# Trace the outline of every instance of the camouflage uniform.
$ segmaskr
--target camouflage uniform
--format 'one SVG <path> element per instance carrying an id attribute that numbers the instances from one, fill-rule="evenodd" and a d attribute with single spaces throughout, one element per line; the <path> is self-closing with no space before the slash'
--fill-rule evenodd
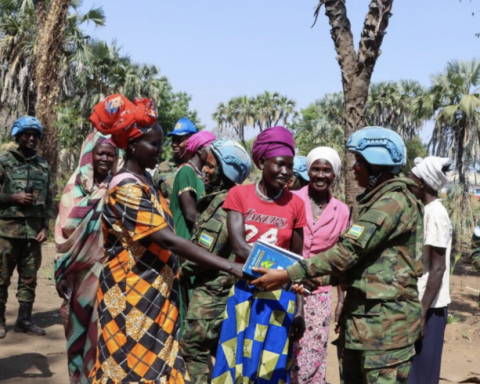
<path id="1" fill-rule="evenodd" d="M 178 167 L 175 162 L 171 159 L 172 160 L 164 161 L 157 166 L 153 174 L 153 178 L 155 185 L 157 185 L 160 192 L 165 199 L 170 199 L 172 192 L 175 175 Z"/>
<path id="2" fill-rule="evenodd" d="M 209 383 L 209 371 L 208 364 L 210 355 L 215 356 L 228 295 L 235 279 L 227 273 L 213 270 L 199 270 L 199 266 L 194 263 L 187 261 L 182 265 L 182 273 L 187 276 L 196 275 L 192 287 L 193 293 L 186 316 L 184 333 L 181 342 L 182 353 L 193 384 Z M 204 197 L 196 204 L 199 214 L 191 240 L 200 246 L 221 257 L 231 260 L 235 259 L 230 246 L 226 224 L 227 214 L 222 208 L 228 191 L 224 190 Z"/>
<path id="3" fill-rule="evenodd" d="M 34 239 L 43 228 L 48 228 L 48 220 L 53 216 L 49 166 L 45 160 L 37 155 L 27 158 L 17 151 L 11 151 L 0 154 L 0 275 L 0 305 L 7 302 L 10 279 L 17 265 L 19 276 L 17 298 L 20 303 L 33 303 L 35 298 L 35 290 L 37 282 L 37 273 L 41 263 L 41 245 Z M 10 195 L 25 191 L 27 185 L 33 188 L 34 201 L 32 205 L 26 206 L 9 203 L 7 199 Z"/>
<path id="4" fill-rule="evenodd" d="M 340 284 L 347 293 L 341 320 L 341 334 L 337 342 L 341 369 L 342 383 L 407 383 L 411 360 L 414 354 L 414 344 L 420 333 L 422 308 L 418 298 L 417 281 L 422 272 L 423 230 L 423 207 L 408 190 L 409 185 L 414 185 L 410 179 L 395 178 L 386 182 L 367 194 L 359 197 L 359 211 L 354 224 L 340 236 L 339 242 L 331 249 L 286 269 L 292 281 L 298 282 L 305 278 L 323 275 L 332 275 L 331 283 Z"/>
<path id="5" fill-rule="evenodd" d="M 480 270 L 480 218 L 477 222 L 474 232 L 472 236 L 472 241 L 471 248 L 472 246 L 471 260 L 474 267 L 478 270 Z"/>

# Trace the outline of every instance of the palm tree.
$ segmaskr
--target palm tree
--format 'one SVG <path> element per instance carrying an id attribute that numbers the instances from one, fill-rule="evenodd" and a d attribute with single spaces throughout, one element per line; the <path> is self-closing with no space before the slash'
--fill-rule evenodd
<path id="1" fill-rule="evenodd" d="M 335 148 L 341 155 L 344 151 L 343 128 L 344 102 L 342 93 L 335 93 L 333 94 L 327 94 L 322 98 L 301 111 L 302 118 L 295 121 L 295 127 L 296 133 L 295 138 L 297 147 L 300 155 L 307 155 L 310 150 L 317 146 L 329 146 Z"/>
<path id="2" fill-rule="evenodd" d="M 402 80 L 397 82 L 384 82 L 376 83 L 371 85 L 367 103 L 366 120 L 369 125 L 376 125 L 392 129 L 401 135 L 406 141 L 410 140 L 417 135 L 423 124 L 425 117 L 416 113 L 415 102 L 417 98 L 421 97 L 425 94 L 425 90 L 418 82 L 406 80 Z"/>
<path id="3" fill-rule="evenodd" d="M 160 77 L 160 69 L 158 66 L 143 64 L 138 64 L 129 62 L 126 66 L 124 85 L 121 90 L 126 96 L 132 99 L 139 96 L 143 96 L 152 99 L 159 105 L 161 101 L 161 94 L 166 80 Z"/>
<path id="4" fill-rule="evenodd" d="M 245 135 L 245 128 L 254 126 L 255 100 L 252 98 L 246 96 L 234 97 L 226 103 L 228 104 L 221 103 L 217 106 L 217 110 L 212 114 L 212 118 L 217 122 L 217 131 L 230 137 L 234 136 L 240 140 L 244 146 L 246 146 Z"/>
<path id="5" fill-rule="evenodd" d="M 264 93 L 253 97 L 244 96 L 234 97 L 226 103 L 219 103 L 216 110 L 211 116 L 217 123 L 216 131 L 221 134 L 238 138 L 244 146 L 246 145 L 245 136 L 245 129 L 250 127 L 254 128 L 258 127 L 261 133 L 265 129 L 278 125 L 281 120 L 286 127 L 297 117 L 298 113 L 295 111 L 296 103 L 287 97 L 283 96 L 276 92 L 271 92 L 265 91 Z"/>
<path id="6" fill-rule="evenodd" d="M 272 126 L 277 126 L 282 119 L 283 124 L 286 128 L 292 120 L 298 116 L 298 112 L 295 111 L 296 105 L 295 101 L 285 96 L 280 95 L 277 100 L 278 118 Z"/>
<path id="7" fill-rule="evenodd" d="M 271 92 L 265 91 L 264 93 L 257 96 L 255 100 L 255 124 L 257 125 L 261 133 L 265 128 L 269 128 L 275 125 L 274 122 L 279 120 L 278 100 L 280 97 L 279 93 L 275 92 Z"/>
<path id="8" fill-rule="evenodd" d="M 0 107 L 6 107 L 8 114 L 13 113 L 18 117 L 19 111 L 31 111 L 33 107 L 30 96 L 34 87 L 31 79 L 31 75 L 33 71 L 33 53 L 36 36 L 35 21 L 35 15 L 33 4 L 26 0 L 20 2 L 8 0 L 0 0 L 0 103 Z"/>
<path id="9" fill-rule="evenodd" d="M 470 202 L 469 189 L 469 180 L 467 176 L 469 165 L 472 164 L 475 172 L 475 163 L 479 147 L 480 107 L 480 97 L 478 92 L 480 84 L 480 61 L 474 60 L 472 61 L 454 61 L 447 64 L 445 71 L 432 77 L 433 85 L 425 96 L 419 99 L 417 106 L 418 110 L 435 118 L 435 126 L 429 148 L 436 156 L 447 156 L 453 159 L 458 177 L 459 188 L 454 195 L 453 200 L 459 200 L 459 206 L 462 213 L 453 223 L 457 239 L 465 239 L 465 233 L 470 234 L 474 223 Z"/>
<path id="10" fill-rule="evenodd" d="M 13 0 L 0 0 L 0 108 L 6 109 L 8 113 L 16 116 L 27 113 L 31 115 L 35 115 L 35 108 L 36 94 L 34 76 L 34 53 L 37 41 L 36 11 L 45 3 L 36 1 L 36 9 L 32 0 L 17 1 Z M 80 0 L 71 0 L 71 11 L 67 16 L 60 58 L 62 72 L 67 73 L 63 77 L 62 92 L 69 94 L 73 85 L 69 82 L 72 78 L 69 74 L 73 69 L 72 63 L 82 62 L 90 55 L 88 42 L 88 38 L 81 30 L 81 24 L 92 22 L 97 26 L 104 26 L 105 16 L 102 8 L 93 8 L 83 15 L 78 12 L 81 4 Z"/>
<path id="11" fill-rule="evenodd" d="M 429 107 L 431 116 L 435 118 L 435 126 L 429 149 L 438 156 L 450 156 L 454 159 L 459 181 L 464 193 L 468 193 L 468 180 L 466 173 L 478 150 L 480 118 L 479 112 L 480 104 L 480 97 L 478 92 L 480 84 L 480 61 L 475 60 L 468 62 L 460 62 L 456 61 L 448 63 L 445 71 L 432 77 L 433 84 L 429 93 L 419 106 L 426 113 Z"/>

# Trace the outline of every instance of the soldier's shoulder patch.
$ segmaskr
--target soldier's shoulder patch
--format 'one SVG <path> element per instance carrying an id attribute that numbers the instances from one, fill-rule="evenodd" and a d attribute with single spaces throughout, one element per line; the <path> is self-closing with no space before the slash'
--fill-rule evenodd
<path id="1" fill-rule="evenodd" d="M 203 231 L 200 235 L 198 242 L 199 245 L 207 249 L 210 249 L 214 241 L 214 238 L 204 232 Z"/>
<path id="2" fill-rule="evenodd" d="M 345 235 L 345 236 L 353 239 L 356 240 L 360 237 L 363 232 L 365 228 L 365 227 L 358 225 L 353 225 L 348 231 Z"/>

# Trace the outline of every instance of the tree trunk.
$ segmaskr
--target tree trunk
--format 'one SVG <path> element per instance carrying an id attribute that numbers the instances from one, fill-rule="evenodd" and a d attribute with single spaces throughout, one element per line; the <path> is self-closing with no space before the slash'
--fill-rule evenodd
<path id="1" fill-rule="evenodd" d="M 30 65 L 32 69 L 30 73 L 29 84 L 26 91 L 26 111 L 27 115 L 32 116 L 36 116 L 36 105 L 37 99 L 36 80 L 35 76 L 36 76 L 36 54 L 27 59 L 31 61 Z M 46 2 L 45 0 L 34 0 L 35 20 L 37 35 L 40 33 L 47 17 Z"/>
<path id="2" fill-rule="evenodd" d="M 466 128 L 462 122 L 460 122 L 458 129 L 459 130 L 455 130 L 455 136 L 457 136 L 455 140 L 457 144 L 456 153 L 456 163 L 459 180 L 459 184 L 461 185 L 462 189 L 462 195 L 468 194 L 468 184 L 469 184 L 467 179 L 465 170 L 464 153 L 465 150 L 464 145 L 465 140 Z"/>
<path id="3" fill-rule="evenodd" d="M 366 125 L 365 112 L 371 78 L 376 62 L 381 52 L 380 47 L 388 25 L 393 0 L 371 0 L 368 12 L 366 16 L 359 46 L 358 53 L 355 51 L 350 21 L 347 16 L 346 0 L 321 0 L 315 13 L 316 18 L 323 4 L 331 27 L 331 36 L 334 43 L 338 61 L 341 69 L 345 105 L 344 120 L 345 128 L 344 133 L 345 143 L 352 134 Z M 356 197 L 360 191 L 355 181 L 352 168 L 355 162 L 353 154 L 347 152 L 344 166 L 345 174 L 345 196 L 347 205 L 356 208 Z"/>
<path id="4" fill-rule="evenodd" d="M 57 179 L 58 170 L 57 129 L 54 125 L 57 116 L 55 108 L 58 104 L 60 96 L 60 78 L 59 74 L 60 70 L 61 48 L 63 41 L 63 35 L 67 17 L 69 5 L 71 0 L 51 0 L 46 18 L 38 31 L 37 44 L 35 57 L 36 61 L 35 72 L 37 100 L 36 109 L 36 116 L 40 121 L 44 128 L 44 139 L 42 142 L 41 153 L 48 162 L 50 166 L 54 183 L 54 194 L 57 187 L 55 183 Z"/>

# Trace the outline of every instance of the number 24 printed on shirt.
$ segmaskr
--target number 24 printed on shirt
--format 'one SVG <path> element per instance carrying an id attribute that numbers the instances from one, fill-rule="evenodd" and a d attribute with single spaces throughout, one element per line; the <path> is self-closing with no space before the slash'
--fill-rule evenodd
<path id="1" fill-rule="evenodd" d="M 269 244 L 276 245 L 276 244 L 278 240 L 278 229 L 276 228 L 270 228 L 270 229 L 260 236 L 257 240 L 260 240 L 265 242 Z M 245 224 L 245 228 L 246 240 L 247 243 L 251 241 L 258 233 L 259 229 L 255 226 L 251 224 Z"/>

